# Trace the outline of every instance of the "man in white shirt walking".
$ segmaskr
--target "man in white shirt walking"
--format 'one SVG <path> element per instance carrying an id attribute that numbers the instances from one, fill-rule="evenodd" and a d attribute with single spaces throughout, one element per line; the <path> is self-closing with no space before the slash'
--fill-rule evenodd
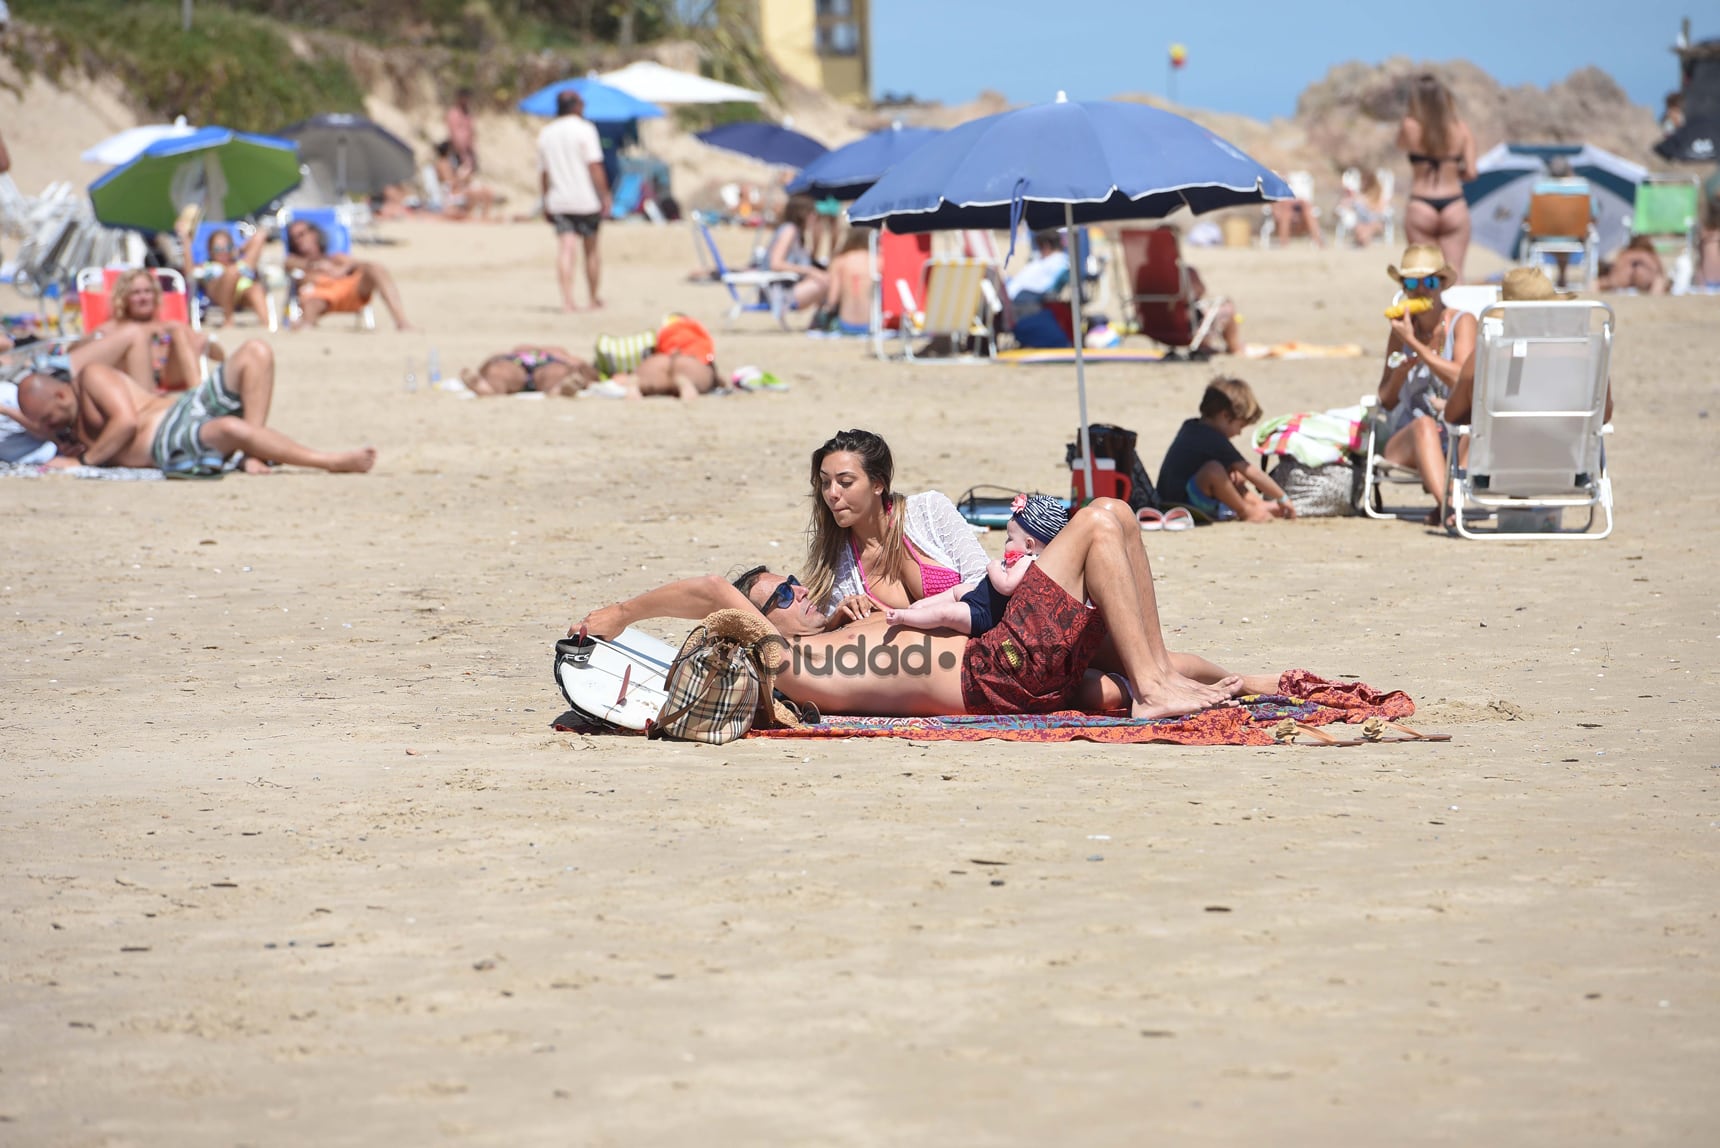
<path id="1" fill-rule="evenodd" d="M 539 165 L 545 218 L 553 225 L 558 239 L 557 272 L 565 311 L 576 311 L 573 282 L 577 243 L 583 246 L 585 272 L 592 309 L 602 306 L 599 290 L 601 267 L 598 234 L 602 219 L 609 214 L 612 200 L 605 171 L 600 140 L 595 125 L 583 118 L 583 100 L 577 91 L 567 90 L 558 94 L 556 119 L 541 131 L 538 140 Z"/>

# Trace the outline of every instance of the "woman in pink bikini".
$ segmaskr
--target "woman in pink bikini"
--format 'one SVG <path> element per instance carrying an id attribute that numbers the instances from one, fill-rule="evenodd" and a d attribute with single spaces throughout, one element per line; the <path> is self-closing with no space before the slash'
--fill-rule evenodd
<path id="1" fill-rule="evenodd" d="M 974 583 L 986 578 L 989 559 L 949 498 L 935 491 L 906 497 L 892 492 L 893 460 L 888 446 L 880 436 L 864 430 L 841 431 L 813 452 L 811 470 L 813 502 L 811 517 L 812 542 L 804 573 L 808 597 L 822 604 L 830 630 L 887 608 L 905 607 L 963 582 Z"/>

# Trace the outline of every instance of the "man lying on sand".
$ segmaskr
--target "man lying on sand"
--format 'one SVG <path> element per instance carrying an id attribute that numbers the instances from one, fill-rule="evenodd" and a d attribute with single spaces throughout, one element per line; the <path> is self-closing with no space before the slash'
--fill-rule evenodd
<path id="1" fill-rule="evenodd" d="M 21 412 L 31 432 L 47 439 L 74 438 L 76 445 L 61 450 L 93 466 L 157 467 L 172 475 L 205 477 L 219 474 L 227 456 L 243 451 L 248 473 L 266 473 L 269 462 L 344 472 L 364 472 L 373 468 L 377 453 L 370 447 L 344 452 L 323 452 L 306 447 L 265 426 L 274 384 L 274 356 L 269 344 L 254 340 L 241 345 L 224 364 L 213 364 L 199 385 L 179 395 L 156 395 L 116 368 L 100 362 L 84 365 L 72 382 L 37 372 L 20 381 Z"/>
<path id="2" fill-rule="evenodd" d="M 976 638 L 941 630 L 929 633 L 889 625 L 882 612 L 827 632 L 825 617 L 796 580 L 757 569 L 732 584 L 714 576 L 676 582 L 592 612 L 568 630 L 611 638 L 633 623 L 653 617 L 700 619 L 721 608 L 744 609 L 770 622 L 789 642 L 775 686 L 791 699 L 833 714 L 891 716 L 1046 713 L 1073 707 L 1091 665 L 1114 665 L 1122 670 L 1114 701 L 1138 718 L 1175 717 L 1225 703 L 1236 695 L 1276 691 L 1277 676 L 1238 677 L 1196 656 L 1171 654 L 1163 644 L 1150 568 L 1133 511 L 1119 500 L 1101 499 L 1078 511 L 1038 557 L 995 628 Z"/>

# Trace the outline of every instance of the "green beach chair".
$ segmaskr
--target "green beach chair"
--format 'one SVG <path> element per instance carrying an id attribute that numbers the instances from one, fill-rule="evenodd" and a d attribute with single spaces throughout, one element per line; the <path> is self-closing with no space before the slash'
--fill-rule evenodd
<path id="1" fill-rule="evenodd" d="M 1657 254 L 1674 257 L 1687 250 L 1694 253 L 1698 246 L 1698 220 L 1699 184 L 1694 176 L 1649 175 L 1637 186 L 1631 232 L 1633 237 L 1646 236 L 1653 241 Z"/>

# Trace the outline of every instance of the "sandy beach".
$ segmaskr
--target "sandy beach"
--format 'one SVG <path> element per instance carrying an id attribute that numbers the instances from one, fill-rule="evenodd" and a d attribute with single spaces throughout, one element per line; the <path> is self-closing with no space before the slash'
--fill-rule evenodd
<path id="1" fill-rule="evenodd" d="M 1616 534 L 1598 545 L 1464 543 L 1416 525 L 1342 519 L 1147 536 L 1170 642 L 1242 671 L 1302 667 L 1410 691 L 1419 728 L 1452 733 L 1450 744 L 1276 749 L 751 740 L 716 748 L 553 732 L 552 642 L 585 610 L 675 578 L 803 557 L 809 451 L 840 427 L 863 426 L 889 438 L 903 491 L 994 485 L 1066 492 L 1063 448 L 1078 423 L 1071 368 L 877 363 L 862 345 L 782 334 L 757 314 L 724 328 L 722 288 L 685 282 L 695 256 L 686 226 L 606 229 L 606 311 L 560 315 L 547 226 L 391 224 L 373 254 L 394 268 L 421 334 L 363 333 L 338 315 L 311 333 L 270 336 L 281 368 L 271 424 L 317 447 L 378 446 L 370 476 L 291 472 L 204 484 L 7 480 L 3 655 L 10 699 L 0 733 L 0 1145 L 721 1144 L 1711 1144 L 1720 1058 L 1720 823 L 1711 701 L 1720 673 L 1720 621 L 1707 575 L 1720 541 L 1720 494 L 1704 476 L 1720 430 L 1716 299 L 1616 298 Z M 1206 281 L 1239 302 L 1250 342 L 1363 343 L 1368 358 L 1340 361 L 1095 366 L 1088 379 L 1092 419 L 1135 428 L 1152 469 L 1218 365 L 1251 381 L 1269 414 L 1347 405 L 1375 386 L 1394 249 L 1320 250 L 1195 252 Z M 791 390 L 697 401 L 468 400 L 402 385 L 434 348 L 446 374 L 523 340 L 588 349 L 595 335 L 648 329 L 671 309 L 710 323 L 724 369 L 759 364 Z M 738 262 L 750 236 L 720 235 Z"/>

